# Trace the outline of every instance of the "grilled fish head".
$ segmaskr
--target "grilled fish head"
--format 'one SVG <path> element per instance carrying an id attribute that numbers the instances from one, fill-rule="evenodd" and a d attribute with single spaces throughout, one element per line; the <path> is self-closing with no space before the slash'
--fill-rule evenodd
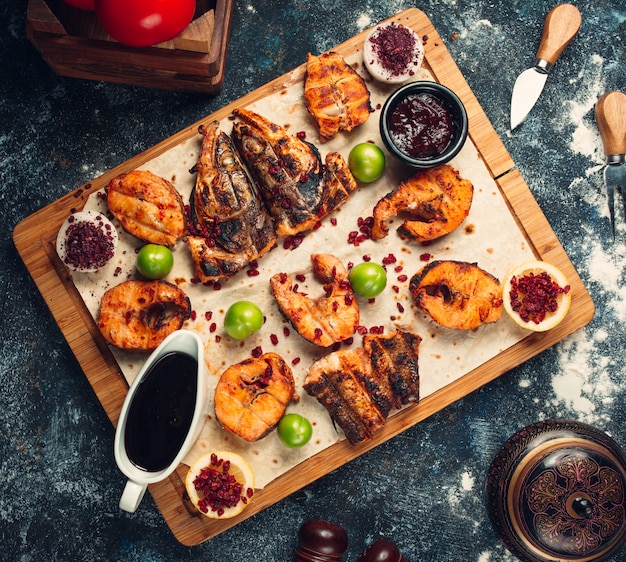
<path id="1" fill-rule="evenodd" d="M 273 221 L 265 208 L 255 185 L 247 174 L 229 136 L 220 129 L 219 122 L 214 121 L 206 126 L 201 126 L 199 131 L 202 136 L 202 144 L 198 162 L 192 171 L 198 172 L 190 200 L 191 235 L 185 238 L 194 262 L 196 277 L 204 283 L 233 275 L 261 256 L 272 248 L 277 239 Z"/>

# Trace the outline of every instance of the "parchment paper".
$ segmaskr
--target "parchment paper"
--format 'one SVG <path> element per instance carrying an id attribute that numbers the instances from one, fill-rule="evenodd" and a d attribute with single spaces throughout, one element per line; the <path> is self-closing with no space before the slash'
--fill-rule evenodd
<path id="1" fill-rule="evenodd" d="M 304 274 L 307 280 L 299 286 L 313 296 L 322 294 L 321 286 L 314 281 L 310 266 L 310 253 L 332 253 L 347 263 L 359 263 L 366 254 L 379 263 L 391 253 L 398 262 L 388 267 L 388 289 L 372 303 L 360 298 L 361 324 L 367 327 L 383 325 L 386 333 L 398 328 L 416 332 L 422 336 L 419 361 L 422 398 L 453 382 L 522 339 L 528 334 L 503 315 L 498 322 L 473 331 L 454 331 L 439 327 L 413 307 L 408 289 L 408 279 L 426 263 L 419 258 L 426 252 L 434 259 L 452 259 L 474 262 L 500 279 L 515 265 L 534 257 L 497 187 L 469 138 L 462 151 L 451 163 L 465 177 L 471 180 L 475 190 L 472 208 L 464 224 L 453 233 L 427 246 L 403 242 L 395 232 L 400 220 L 390 224 L 390 236 L 377 242 L 369 240 L 357 247 L 347 243 L 349 233 L 357 229 L 357 218 L 370 216 L 377 201 L 409 173 L 387 154 L 387 172 L 374 184 L 360 186 L 343 207 L 332 215 L 337 225 L 327 217 L 320 228 L 307 234 L 303 243 L 295 250 L 285 250 L 281 243 L 259 261 L 259 276 L 251 277 L 244 271 L 222 283 L 220 290 L 190 283 L 194 271 L 186 246 L 181 240 L 175 249 L 175 268 L 167 278 L 182 288 L 190 298 L 196 316 L 183 327 L 198 332 L 204 340 L 210 391 L 209 417 L 196 444 L 183 461 L 188 464 L 208 450 L 232 450 L 246 457 L 254 469 L 257 488 L 261 488 L 286 471 L 344 437 L 333 425 L 325 409 L 301 388 L 308 368 L 314 360 L 329 352 L 306 342 L 283 320 L 269 291 L 269 278 L 275 273 Z M 298 412 L 310 419 L 314 426 L 314 439 L 301 449 L 288 449 L 280 443 L 275 431 L 260 441 L 251 444 L 222 430 L 213 415 L 213 392 L 220 374 L 229 366 L 249 357 L 258 345 L 264 352 L 273 351 L 281 354 L 292 367 L 300 400 L 288 406 L 288 412 Z M 305 130 L 307 140 L 316 144 L 323 156 L 329 151 L 338 151 L 347 159 L 350 148 L 359 142 L 373 141 L 383 148 L 378 129 L 378 120 L 382 104 L 392 88 L 368 81 L 374 111 L 366 123 L 350 134 L 341 134 L 326 144 L 319 144 L 317 132 L 303 104 L 302 82 L 281 90 L 248 108 L 288 128 L 291 133 Z M 73 274 L 73 280 L 93 316 L 97 316 L 101 296 L 110 287 L 135 276 L 135 249 L 143 244 L 116 225 L 121 238 L 114 260 L 96 274 Z M 187 202 L 196 177 L 189 172 L 198 157 L 201 137 L 197 135 L 141 167 L 171 180 Z M 259 333 L 242 342 L 230 339 L 223 330 L 224 313 L 230 304 L 241 299 L 251 300 L 261 306 L 267 321 Z M 115 356 L 130 385 L 146 358 L 146 354 L 130 353 L 114 349 Z M 106 202 L 94 194 L 84 207 L 106 212 Z M 222 128 L 230 134 L 231 122 L 224 118 Z M 422 70 L 416 79 L 431 79 L 426 71 Z M 361 345 L 361 336 L 355 335 L 353 346 Z M 270 339 L 272 333 L 279 339 L 275 346 Z M 284 337 L 284 327 L 290 327 L 290 336 Z M 399 275 L 406 275 L 407 281 L 398 281 Z"/>

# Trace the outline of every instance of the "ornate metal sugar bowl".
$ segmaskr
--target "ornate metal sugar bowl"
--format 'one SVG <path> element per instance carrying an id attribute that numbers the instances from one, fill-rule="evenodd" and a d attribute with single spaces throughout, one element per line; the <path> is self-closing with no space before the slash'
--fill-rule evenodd
<path id="1" fill-rule="evenodd" d="M 548 420 L 525 427 L 510 438 L 503 446 L 492 462 L 487 478 L 486 489 L 486 505 L 492 525 L 507 548 L 520 559 L 527 562 L 596 561 L 605 560 L 619 551 L 626 535 L 626 455 L 612 438 L 594 427 L 577 421 L 561 420 Z"/>

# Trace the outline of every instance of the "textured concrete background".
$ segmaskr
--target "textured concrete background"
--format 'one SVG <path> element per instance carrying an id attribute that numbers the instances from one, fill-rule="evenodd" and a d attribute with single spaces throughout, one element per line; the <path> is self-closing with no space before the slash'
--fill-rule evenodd
<path id="1" fill-rule="evenodd" d="M 608 89 L 626 90 L 626 9 L 622 0 L 578 1 L 584 20 L 578 36 L 560 58 L 541 99 L 525 123 L 513 133 L 508 130 L 510 92 L 516 75 L 532 64 L 545 14 L 556 4 L 548 1 L 428 0 L 417 4 L 431 19 L 515 161 L 593 297 L 598 313 L 583 330 L 448 408 L 216 538 L 197 547 L 185 548 L 175 540 L 149 496 L 133 516 L 120 512 L 117 505 L 124 481 L 112 458 L 113 429 L 14 248 L 10 235 L 17 222 L 82 184 L 303 62 L 308 51 L 321 52 L 394 13 L 416 5 L 407 1 L 339 0 L 312 3 L 301 0 L 261 0 L 236 2 L 224 90 L 215 98 L 64 78 L 53 75 L 24 34 L 26 0 L 0 5 L 0 215 L 4 224 L 0 244 L 0 558 L 7 560 L 123 560 L 290 561 L 300 524 L 308 518 L 323 518 L 345 525 L 351 542 L 346 560 L 355 560 L 365 544 L 383 535 L 393 539 L 410 560 L 428 562 L 488 562 L 513 560 L 491 529 L 482 499 L 486 472 L 501 444 L 521 427 L 543 419 L 565 417 L 592 423 L 626 446 L 626 366 L 623 355 L 626 344 L 626 230 L 621 206 L 616 243 L 611 245 L 601 173 L 603 153 L 593 114 L 594 102 Z"/>

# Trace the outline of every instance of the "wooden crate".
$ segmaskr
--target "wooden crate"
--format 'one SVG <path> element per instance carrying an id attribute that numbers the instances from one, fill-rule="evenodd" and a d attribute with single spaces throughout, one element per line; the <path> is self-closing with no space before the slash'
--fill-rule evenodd
<path id="1" fill-rule="evenodd" d="M 194 18 L 185 31 L 175 39 L 151 47 L 133 48 L 125 46 L 112 39 L 101 26 L 94 12 L 75 9 L 61 0 L 28 0 L 26 34 L 53 71 L 62 76 L 105 81 L 155 88 L 211 94 L 217 94 L 223 86 L 224 71 L 234 0 L 198 0 Z"/>

